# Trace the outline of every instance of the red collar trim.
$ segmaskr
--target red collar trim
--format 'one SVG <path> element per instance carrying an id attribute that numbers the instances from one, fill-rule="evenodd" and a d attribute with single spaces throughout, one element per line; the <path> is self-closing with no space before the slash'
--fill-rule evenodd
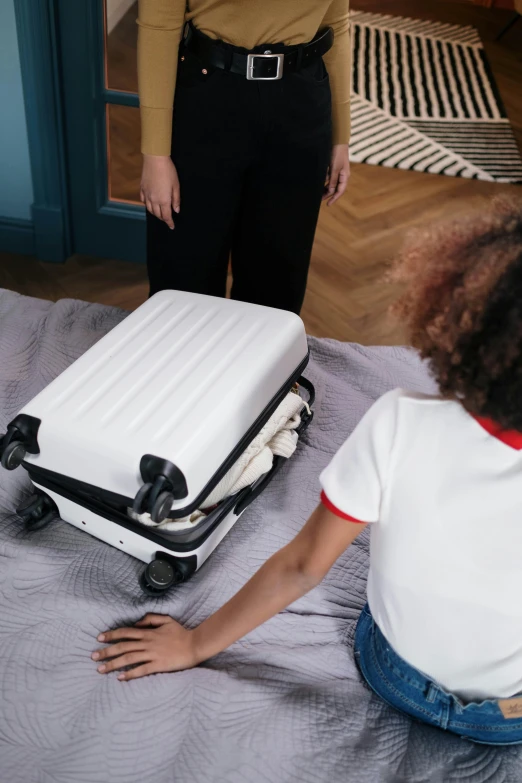
<path id="1" fill-rule="evenodd" d="M 512 448 L 518 450 L 522 450 L 522 433 L 515 430 L 503 430 L 500 426 L 490 419 L 486 417 L 475 416 L 473 417 L 486 432 Z"/>

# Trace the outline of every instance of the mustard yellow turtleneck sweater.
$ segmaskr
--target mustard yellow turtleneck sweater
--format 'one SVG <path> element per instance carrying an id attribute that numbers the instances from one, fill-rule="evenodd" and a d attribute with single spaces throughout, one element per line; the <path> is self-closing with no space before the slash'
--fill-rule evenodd
<path id="1" fill-rule="evenodd" d="M 325 26 L 333 27 L 336 42 L 324 59 L 330 76 L 333 102 L 334 144 L 349 143 L 350 111 L 349 107 L 351 74 L 348 0 L 139 0 L 138 72 L 142 130 L 142 153 L 156 155 L 169 155 L 171 147 L 172 117 L 179 46 L 185 22 L 191 19 L 197 28 L 208 36 L 248 49 L 264 44 L 277 43 L 296 45 L 309 41 Z"/>

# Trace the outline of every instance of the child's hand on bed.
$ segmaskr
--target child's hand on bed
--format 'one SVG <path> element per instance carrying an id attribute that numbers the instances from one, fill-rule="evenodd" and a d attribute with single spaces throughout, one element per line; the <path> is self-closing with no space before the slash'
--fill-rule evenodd
<path id="1" fill-rule="evenodd" d="M 219 653 L 301 597 L 320 582 L 337 559 L 365 528 L 366 524 L 342 518 L 324 505 L 320 505 L 294 540 L 270 558 L 252 578 L 220 609 L 191 631 L 184 628 L 170 617 L 156 614 L 148 614 L 133 627 L 101 633 L 97 641 L 115 643 L 91 655 L 94 661 L 109 660 L 98 668 L 99 673 L 107 673 L 132 665 L 137 667 L 117 676 L 122 680 L 130 680 L 154 673 L 177 671 L 193 667 Z"/>
<path id="2" fill-rule="evenodd" d="M 100 673 L 105 674 L 132 665 L 136 667 L 118 675 L 118 680 L 131 680 L 155 673 L 178 671 L 194 667 L 200 662 L 197 658 L 193 633 L 168 616 L 156 614 L 148 614 L 133 627 L 121 628 L 98 635 L 98 642 L 111 642 L 110 646 L 93 653 L 92 660 L 104 662 L 97 668 Z"/>

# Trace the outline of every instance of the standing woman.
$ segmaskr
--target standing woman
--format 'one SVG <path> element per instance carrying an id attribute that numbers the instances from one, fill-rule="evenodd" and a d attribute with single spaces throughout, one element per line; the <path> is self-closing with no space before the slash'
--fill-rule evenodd
<path id="1" fill-rule="evenodd" d="M 345 192 L 349 171 L 349 108 L 351 75 L 348 0 L 139 0 L 138 76 L 141 109 L 143 166 L 141 197 L 147 208 L 147 258 L 151 295 L 162 289 L 175 289 L 225 297 L 228 265 L 232 258 L 233 298 L 299 312 L 303 303 L 315 230 L 322 198 L 332 204 Z"/>

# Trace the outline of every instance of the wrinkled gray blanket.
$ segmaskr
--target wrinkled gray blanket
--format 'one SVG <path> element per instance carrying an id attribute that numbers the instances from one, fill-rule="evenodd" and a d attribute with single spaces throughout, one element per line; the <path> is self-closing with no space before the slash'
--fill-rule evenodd
<path id="1" fill-rule="evenodd" d="M 353 662 L 352 643 L 356 619 L 364 601 L 369 542 L 365 533 L 341 559 L 320 587 L 208 664 L 186 673 L 157 675 L 126 684 L 98 674 L 90 657 L 98 631 L 139 619 L 147 611 L 169 613 L 186 624 L 195 624 L 226 601 L 273 552 L 297 532 L 318 501 L 320 471 L 373 401 L 386 390 L 399 385 L 422 391 L 432 388 L 426 372 L 414 353 L 398 348 L 371 349 L 324 340 L 311 339 L 312 359 L 308 374 L 317 387 L 316 419 L 293 460 L 237 525 L 194 579 L 157 601 L 143 596 L 137 583 L 142 564 L 58 520 L 45 530 L 27 535 L 13 510 L 31 491 L 24 470 L 0 474 L 0 783 L 345 783 L 449 782 L 456 781 L 508 783 L 522 780 L 522 755 L 517 748 L 496 750 L 474 745 L 402 717 L 372 695 L 362 682 Z M 0 291 L 0 431 L 25 402 L 126 315 L 123 311 L 67 300 L 53 304 Z"/>

